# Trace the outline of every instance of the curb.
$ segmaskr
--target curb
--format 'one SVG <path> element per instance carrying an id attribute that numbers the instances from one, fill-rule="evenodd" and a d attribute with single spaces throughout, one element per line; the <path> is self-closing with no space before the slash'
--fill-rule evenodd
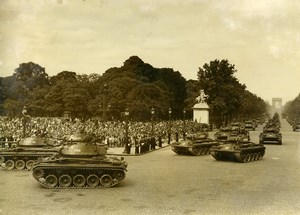
<path id="1" fill-rule="evenodd" d="M 107 153 L 107 155 L 114 156 L 140 156 L 156 151 L 160 149 L 165 148 L 171 146 L 171 144 L 167 144 L 167 145 L 160 147 L 150 151 L 146 152 L 142 154 L 137 154 L 131 153 L 133 154 L 120 153 L 122 154 L 118 153 Z"/>

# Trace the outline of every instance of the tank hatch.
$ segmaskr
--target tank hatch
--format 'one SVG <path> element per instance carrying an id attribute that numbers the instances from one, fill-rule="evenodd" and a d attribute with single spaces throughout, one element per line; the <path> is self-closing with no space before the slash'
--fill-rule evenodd
<path id="1" fill-rule="evenodd" d="M 84 142 L 85 138 L 85 136 L 83 134 L 79 133 L 74 133 L 76 134 L 72 134 L 67 137 L 68 142 L 69 141 L 78 142 Z"/>

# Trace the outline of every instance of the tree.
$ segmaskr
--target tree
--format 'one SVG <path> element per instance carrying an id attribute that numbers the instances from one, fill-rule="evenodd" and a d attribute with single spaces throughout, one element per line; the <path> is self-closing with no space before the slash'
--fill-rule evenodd
<path id="1" fill-rule="evenodd" d="M 169 103 L 168 98 L 168 94 L 156 85 L 153 83 L 149 83 L 151 84 L 140 84 L 135 87 L 131 90 L 127 96 L 127 99 L 131 101 L 128 106 L 130 112 L 135 113 L 134 118 L 140 121 L 141 120 L 149 120 L 151 116 L 151 110 L 152 106 L 155 110 L 157 116 L 161 118 L 162 117 L 163 117 L 165 112 L 169 106 L 168 105 Z"/>
<path id="2" fill-rule="evenodd" d="M 234 113 L 235 109 L 237 109 L 239 104 L 239 97 L 238 93 L 243 87 L 237 80 L 233 75 L 236 71 L 234 65 L 229 64 L 228 60 L 214 60 L 208 64 L 204 64 L 203 68 L 199 68 L 198 75 L 198 79 L 200 83 L 200 86 L 208 96 L 207 102 L 211 109 L 211 113 L 216 124 L 219 125 L 225 121 L 228 121 Z"/>
<path id="3" fill-rule="evenodd" d="M 287 102 L 287 103 L 284 108 L 284 113 L 287 114 L 288 118 L 295 120 L 299 120 L 300 118 L 300 93 L 294 100 Z"/>
<path id="4" fill-rule="evenodd" d="M 219 126 L 224 122 L 226 123 L 239 118 L 246 118 L 245 115 L 248 117 L 253 117 L 257 115 L 266 111 L 266 104 L 260 98 L 246 90 L 246 86 L 240 83 L 234 75 L 237 71 L 234 65 L 230 64 L 227 60 L 214 60 L 208 64 L 204 64 L 203 68 L 199 68 L 198 77 L 200 88 L 204 89 L 204 91 L 208 96 L 207 102 L 211 109 L 211 114 L 213 123 Z"/>
<path id="5" fill-rule="evenodd" d="M 27 62 L 29 63 L 23 63 L 19 65 L 20 66 L 13 71 L 15 71 L 13 75 L 15 76 L 17 81 L 20 81 L 23 85 L 24 83 L 25 87 L 31 90 L 38 86 L 42 86 L 50 84 L 49 83 L 49 79 L 48 75 L 45 71 L 45 68 L 44 68 L 39 65 L 32 62 Z"/>
<path id="6" fill-rule="evenodd" d="M 29 92 L 28 99 L 29 102 L 27 103 L 29 111 L 30 109 L 31 114 L 29 115 L 34 116 L 47 116 L 47 107 L 45 104 L 45 95 L 47 95 L 49 91 L 50 87 L 48 86 L 46 86 L 43 88 L 39 86 Z"/>

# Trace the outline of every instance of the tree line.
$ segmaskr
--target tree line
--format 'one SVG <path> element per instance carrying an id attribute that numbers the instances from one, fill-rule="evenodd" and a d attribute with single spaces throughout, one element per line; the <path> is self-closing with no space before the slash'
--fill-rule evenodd
<path id="1" fill-rule="evenodd" d="M 246 86 L 240 83 L 234 76 L 236 69 L 226 60 L 214 60 L 200 68 L 198 72 L 198 80 L 186 80 L 181 73 L 170 68 L 156 68 L 149 64 L 144 62 L 137 56 L 132 56 L 120 67 L 110 68 L 101 75 L 96 73 L 88 75 L 84 74 L 77 74 L 72 71 L 63 71 L 51 77 L 46 73 L 46 69 L 38 64 L 31 62 L 21 64 L 14 71 L 13 75 L 8 77 L 0 77 L 0 115 L 19 116 L 23 107 L 27 105 L 28 113 L 32 116 L 46 116 L 61 117 L 66 111 L 70 113 L 72 117 L 88 118 L 95 117 L 103 117 L 104 112 L 109 120 L 120 120 L 124 114 L 125 109 L 129 111 L 131 120 L 145 121 L 151 119 L 151 109 L 155 110 L 155 118 L 159 120 L 165 120 L 169 118 L 168 111 L 171 107 L 173 119 L 183 119 L 183 110 L 186 110 L 186 118 L 191 120 L 193 112 L 192 108 L 196 102 L 196 98 L 199 94 L 199 90 L 203 88 L 208 97 L 207 102 L 210 107 L 212 123 L 217 124 L 228 120 L 258 117 L 265 113 L 268 105 L 259 97 L 246 90 Z"/>
<path id="2" fill-rule="evenodd" d="M 284 113 L 288 118 L 298 121 L 300 120 L 300 93 L 295 99 L 286 103 L 284 107 Z"/>

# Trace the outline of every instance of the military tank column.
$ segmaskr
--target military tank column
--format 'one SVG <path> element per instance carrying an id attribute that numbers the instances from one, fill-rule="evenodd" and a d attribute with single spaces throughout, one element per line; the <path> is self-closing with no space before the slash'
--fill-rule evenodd
<path id="1" fill-rule="evenodd" d="M 296 116 L 292 117 L 288 117 L 286 116 L 288 123 L 292 126 L 292 130 L 298 132 L 300 131 L 300 121 L 299 117 L 294 117 Z"/>
<path id="2" fill-rule="evenodd" d="M 57 153 L 56 143 L 55 139 L 47 138 L 45 131 L 39 134 L 36 132 L 34 136 L 28 136 L 26 132 L 27 126 L 30 120 L 30 115 L 27 114 L 27 108 L 28 107 L 24 106 L 22 112 L 22 138 L 16 142 L 13 146 L 9 147 L 2 148 L 0 151 L 0 164 L 4 169 L 9 171 L 14 170 L 30 170 L 34 164 L 36 162 L 44 157 L 48 157 L 52 155 Z"/>
<path id="3" fill-rule="evenodd" d="M 217 160 L 224 160 L 242 162 L 242 163 L 259 160 L 264 156 L 265 152 L 265 147 L 261 144 L 257 144 L 250 141 L 250 136 L 249 131 L 245 129 L 243 125 L 239 123 L 232 123 L 228 132 L 227 139 L 220 141 L 218 145 L 213 146 L 210 150 L 210 154 Z"/>
<path id="4" fill-rule="evenodd" d="M 193 128 L 188 130 L 187 132 L 188 132 L 184 137 L 184 138 L 173 142 L 171 146 L 172 151 L 180 155 L 193 155 L 197 156 L 210 154 L 209 153 L 209 151 L 212 146 L 218 144 L 218 142 L 208 137 L 207 125 L 203 124 L 194 124 Z"/>
<path id="5" fill-rule="evenodd" d="M 267 122 L 263 129 L 263 133 L 262 131 L 259 136 L 259 141 L 261 144 L 272 143 L 282 145 L 282 135 L 280 131 L 281 124 L 280 121 L 279 116 L 278 114 L 274 114 L 274 116 L 270 119 Z"/>
<path id="6" fill-rule="evenodd" d="M 72 135 L 68 141 L 58 150 L 58 154 L 43 159 L 33 166 L 33 177 L 43 186 L 50 189 L 57 188 L 55 189 L 68 188 L 106 188 L 114 186 L 125 179 L 128 163 L 121 157 L 120 159 L 114 156 L 110 157 L 107 156 L 107 146 L 97 144 L 93 142 L 86 141 L 86 138 L 80 135 Z"/>
<path id="7" fill-rule="evenodd" d="M 44 157 L 48 157 L 52 155 L 57 153 L 57 149 L 54 145 L 54 140 L 49 138 L 41 137 L 27 137 L 29 138 L 24 138 L 17 142 L 17 146 L 10 148 L 5 148 L 0 151 L 0 159 L 1 165 L 4 169 L 9 171 L 14 170 L 30 170 L 35 162 Z"/>
<path id="8" fill-rule="evenodd" d="M 172 143 L 171 149 L 176 153 L 182 155 L 193 155 L 197 156 L 210 154 L 209 153 L 209 151 L 211 147 L 218 144 L 218 142 L 210 138 L 208 138 L 208 132 L 206 131 L 199 131 L 195 133 L 191 133 L 186 135 L 186 139 L 184 140 L 177 141 Z"/>
<path id="9" fill-rule="evenodd" d="M 254 161 L 262 159 L 265 153 L 265 148 L 262 144 L 258 144 L 251 142 L 246 142 L 232 141 L 234 142 L 227 141 L 222 144 L 214 146 L 210 149 L 210 154 L 217 160 L 221 160 L 236 161 L 244 163 L 247 162 Z"/>

